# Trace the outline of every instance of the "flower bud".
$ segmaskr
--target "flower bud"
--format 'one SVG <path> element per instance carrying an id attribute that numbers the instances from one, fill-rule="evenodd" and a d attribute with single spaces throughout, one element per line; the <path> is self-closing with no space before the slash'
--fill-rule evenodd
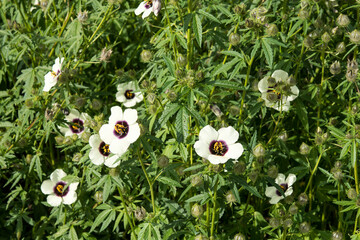
<path id="1" fill-rule="evenodd" d="M 339 61 L 336 61 L 332 63 L 330 67 L 330 70 L 331 74 L 335 75 L 340 73 L 341 71 L 341 67 Z"/>
<path id="2" fill-rule="evenodd" d="M 234 105 L 232 105 L 229 109 L 229 113 L 233 116 L 238 116 L 240 111 L 240 108 L 238 106 Z"/>
<path id="3" fill-rule="evenodd" d="M 176 101 L 177 97 L 177 93 L 173 90 L 172 89 L 168 89 L 165 91 L 165 95 L 166 94 L 168 99 L 172 102 Z"/>
<path id="4" fill-rule="evenodd" d="M 184 173 L 185 167 L 183 166 L 181 166 L 177 168 L 176 171 L 179 176 L 181 176 L 185 175 L 185 171 Z"/>
<path id="5" fill-rule="evenodd" d="M 336 20 L 337 25 L 341 27 L 347 27 L 350 23 L 350 21 L 347 15 L 341 14 L 340 14 Z"/>
<path id="6" fill-rule="evenodd" d="M 244 3 L 240 3 L 240 4 L 235 6 L 233 9 L 234 13 L 238 15 L 242 15 L 246 13 L 246 5 Z"/>
<path id="7" fill-rule="evenodd" d="M 194 176 L 191 180 L 191 185 L 194 187 L 200 186 L 203 182 L 202 177 L 198 175 Z"/>
<path id="8" fill-rule="evenodd" d="M 65 138 L 62 136 L 57 136 L 56 135 L 55 140 L 58 145 L 63 145 L 64 143 Z"/>
<path id="9" fill-rule="evenodd" d="M 227 203 L 230 204 L 235 203 L 236 201 L 236 199 L 234 193 L 233 194 L 232 190 L 229 190 L 226 194 L 225 196 L 226 200 Z"/>
<path id="10" fill-rule="evenodd" d="M 201 70 L 200 70 L 196 72 L 195 77 L 198 82 L 201 82 L 204 78 L 204 72 Z"/>
<path id="11" fill-rule="evenodd" d="M 141 61 L 147 63 L 148 61 L 149 63 L 152 58 L 152 54 L 151 51 L 147 50 L 144 49 L 141 53 L 140 55 Z"/>
<path id="12" fill-rule="evenodd" d="M 245 236 L 241 233 L 239 233 L 234 236 L 234 240 L 246 240 Z"/>
<path id="13" fill-rule="evenodd" d="M 158 165 L 160 168 L 164 168 L 168 166 L 169 162 L 169 158 L 166 156 L 164 155 L 162 155 L 158 157 Z"/>
<path id="14" fill-rule="evenodd" d="M 81 135 L 81 140 L 86 143 L 90 142 L 89 141 L 89 137 L 90 139 L 91 133 L 89 132 L 83 132 Z"/>
<path id="15" fill-rule="evenodd" d="M 240 38 L 239 34 L 235 33 L 231 33 L 229 37 L 229 41 L 231 45 L 235 46 L 239 44 L 240 42 Z"/>
<path id="16" fill-rule="evenodd" d="M 314 45 L 314 41 L 313 40 L 310 36 L 306 36 L 304 39 L 304 46 L 308 48 L 310 48 Z"/>
<path id="17" fill-rule="evenodd" d="M 277 28 L 276 24 L 269 24 L 267 27 L 266 31 L 267 35 L 271 36 L 275 36 L 278 32 L 278 26 Z"/>
<path id="18" fill-rule="evenodd" d="M 240 175 L 244 173 L 246 169 L 246 166 L 245 162 L 241 161 L 237 162 L 236 162 L 233 167 L 234 174 L 236 175 Z"/>
<path id="19" fill-rule="evenodd" d="M 91 108 L 96 111 L 99 110 L 103 109 L 102 108 L 102 104 L 101 100 L 95 99 L 93 99 L 91 103 Z"/>
<path id="20" fill-rule="evenodd" d="M 307 19 L 309 16 L 309 12 L 307 10 L 303 9 L 301 9 L 298 14 L 299 18 L 303 20 Z"/>
<path id="21" fill-rule="evenodd" d="M 248 18 L 245 19 L 245 24 L 246 28 L 253 28 L 255 24 L 254 23 L 252 19 Z"/>
<path id="22" fill-rule="evenodd" d="M 288 139 L 288 135 L 286 131 L 282 131 L 284 132 L 280 133 L 279 137 L 278 135 L 279 140 L 284 141 L 282 142 L 286 142 Z"/>
<path id="23" fill-rule="evenodd" d="M 292 219 L 288 218 L 283 221 L 283 226 L 284 228 L 288 228 L 291 227 L 291 226 L 293 223 Z"/>
<path id="24" fill-rule="evenodd" d="M 334 165 L 335 168 L 339 168 L 339 170 L 342 166 L 342 162 L 340 161 L 336 161 Z"/>
<path id="25" fill-rule="evenodd" d="M 86 102 L 85 98 L 77 96 L 76 98 L 75 96 L 74 103 L 75 107 L 79 109 L 83 107 L 84 106 Z"/>
<path id="26" fill-rule="evenodd" d="M 303 142 L 300 147 L 300 154 L 304 155 L 308 155 L 310 152 L 310 148 L 307 144 Z"/>
<path id="27" fill-rule="evenodd" d="M 351 42 L 355 44 L 359 44 L 360 42 L 360 31 L 356 29 L 350 33 L 349 37 Z"/>
<path id="28" fill-rule="evenodd" d="M 357 77 L 358 70 L 355 70 L 347 69 L 346 74 L 345 76 L 348 81 L 351 82 L 356 82 L 354 81 L 358 78 Z"/>
<path id="29" fill-rule="evenodd" d="M 331 41 L 331 37 L 329 33 L 327 32 L 325 32 L 321 37 L 322 41 L 325 43 L 327 43 Z"/>
<path id="30" fill-rule="evenodd" d="M 343 238 L 343 234 L 341 232 L 337 231 L 333 232 L 332 233 L 332 240 L 342 240 Z"/>
<path id="31" fill-rule="evenodd" d="M 86 10 L 83 12 L 78 12 L 77 17 L 79 21 L 81 24 L 85 24 L 88 19 L 88 13 Z"/>
<path id="32" fill-rule="evenodd" d="M 298 211 L 298 208 L 296 204 L 292 204 L 289 208 L 289 212 L 291 215 L 295 215 Z"/>
<path id="33" fill-rule="evenodd" d="M 221 117 L 223 114 L 219 107 L 215 104 L 211 104 L 210 107 L 211 111 L 215 114 L 216 117 L 221 118 Z"/>
<path id="34" fill-rule="evenodd" d="M 324 24 L 322 20 L 320 19 L 322 18 L 317 18 L 314 22 L 314 24 L 315 28 L 320 29 L 322 29 L 324 26 Z"/>
<path id="35" fill-rule="evenodd" d="M 357 59 L 352 59 L 354 60 L 349 61 L 351 60 L 348 60 L 347 67 L 348 70 L 358 71 L 358 64 L 356 60 Z"/>
<path id="36" fill-rule="evenodd" d="M 299 229 L 302 234 L 308 233 L 310 230 L 310 224 L 308 222 L 304 222 L 300 224 Z"/>
<path id="37" fill-rule="evenodd" d="M 33 157 L 31 154 L 27 154 L 26 157 L 25 161 L 26 161 L 27 164 L 30 164 Z"/>
<path id="38" fill-rule="evenodd" d="M 336 51 L 338 54 L 343 53 L 346 51 L 346 46 L 344 42 L 341 42 L 337 44 Z"/>
<path id="39" fill-rule="evenodd" d="M 248 176 L 250 180 L 254 183 L 255 183 L 259 175 L 258 171 L 254 170 L 252 170 L 249 174 Z"/>
<path id="40" fill-rule="evenodd" d="M 348 198 L 352 200 L 354 200 L 357 196 L 356 190 L 354 188 L 350 188 L 346 193 Z"/>
<path id="41" fill-rule="evenodd" d="M 182 67 L 186 66 L 187 62 L 186 58 L 181 54 L 179 54 L 176 61 L 177 61 L 178 65 L 181 67 Z"/>
<path id="42" fill-rule="evenodd" d="M 265 155 L 266 150 L 265 149 L 261 143 L 257 145 L 256 145 L 253 150 L 253 153 L 256 158 L 264 157 Z"/>
<path id="43" fill-rule="evenodd" d="M 99 204 L 103 201 L 103 192 L 101 191 L 97 191 L 96 193 L 95 191 L 94 197 L 95 201 Z"/>
<path id="44" fill-rule="evenodd" d="M 201 216 L 203 213 L 203 207 L 199 205 L 196 203 L 192 206 L 191 211 L 191 215 L 196 218 L 202 217 Z"/>
<path id="45" fill-rule="evenodd" d="M 342 35 L 342 29 L 338 28 L 340 27 L 334 27 L 336 28 L 332 28 L 331 31 L 332 36 Z"/>
<path id="46" fill-rule="evenodd" d="M 74 154 L 74 155 L 72 159 L 73 162 L 79 162 L 82 156 L 82 154 L 81 153 L 78 153 Z"/>
<path id="47" fill-rule="evenodd" d="M 270 102 L 272 103 L 277 101 L 278 99 L 278 95 L 276 93 L 272 92 L 268 92 L 266 96 L 266 99 Z"/>
<path id="48" fill-rule="evenodd" d="M 275 218 L 271 218 L 269 221 L 269 225 L 273 228 L 275 228 L 279 227 L 281 223 L 279 219 Z"/>
<path id="49" fill-rule="evenodd" d="M 307 197 L 306 193 L 301 193 L 298 197 L 298 204 L 301 206 L 305 206 L 307 204 L 308 200 L 308 195 Z"/>
<path id="50" fill-rule="evenodd" d="M 269 167 L 267 173 L 270 178 L 276 178 L 278 175 L 278 170 L 277 166 L 273 165 Z"/>
<path id="51" fill-rule="evenodd" d="M 139 221 L 141 221 L 145 219 L 147 213 L 145 208 L 142 205 L 140 208 L 138 205 L 134 212 L 135 218 Z"/>

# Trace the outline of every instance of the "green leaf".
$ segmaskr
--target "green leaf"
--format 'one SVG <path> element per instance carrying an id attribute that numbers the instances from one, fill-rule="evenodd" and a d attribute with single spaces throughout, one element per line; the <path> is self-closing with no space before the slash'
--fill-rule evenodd
<path id="1" fill-rule="evenodd" d="M 111 177 L 112 176 L 108 175 L 106 177 L 105 185 L 104 183 L 103 196 L 103 202 L 107 202 L 106 201 L 110 193 L 111 189 L 111 185 L 112 181 L 111 182 Z"/>
<path id="2" fill-rule="evenodd" d="M 233 67 L 234 65 L 240 61 L 242 60 L 238 58 L 235 58 L 233 59 L 229 62 L 225 63 L 227 64 L 223 64 L 219 65 L 212 74 L 213 77 L 215 77 L 219 74 L 222 73 L 226 76 L 227 75 L 227 71 Z"/>
<path id="3" fill-rule="evenodd" d="M 201 116 L 198 111 L 196 111 L 192 108 L 188 106 L 185 106 L 185 107 L 188 111 L 190 114 L 191 115 L 199 122 L 201 128 L 202 127 L 206 125 L 206 123 Z"/>
<path id="4" fill-rule="evenodd" d="M 216 80 L 213 85 L 213 86 L 226 88 L 228 89 L 241 90 L 245 90 L 245 88 L 243 86 L 236 82 L 232 81 L 226 81 L 220 80 Z"/>
<path id="5" fill-rule="evenodd" d="M 178 104 L 174 103 L 172 104 L 170 104 L 166 105 L 164 110 L 161 116 L 158 121 L 159 121 L 160 126 L 165 126 L 171 116 L 172 117 L 180 108 L 180 106 Z"/>
<path id="6" fill-rule="evenodd" d="M 273 65 L 273 51 L 270 45 L 267 41 L 266 38 L 263 38 L 262 41 L 262 50 L 264 54 L 268 64 L 270 68 L 271 69 Z"/>
<path id="7" fill-rule="evenodd" d="M 300 120 L 303 125 L 303 126 L 307 133 L 308 132 L 309 132 L 308 116 L 308 112 L 307 112 L 306 108 L 303 103 L 299 98 L 297 98 L 295 106 L 296 108 L 296 113 L 298 116 Z"/>
<path id="8" fill-rule="evenodd" d="M 204 202 L 209 198 L 210 198 L 209 194 L 207 193 L 202 193 L 197 195 L 196 195 L 186 200 L 186 202 L 200 202 L 200 201 Z"/>
<path id="9" fill-rule="evenodd" d="M 96 218 L 90 230 L 91 233 L 95 228 L 101 224 L 112 211 L 112 209 L 107 209 L 103 211 L 96 217 Z"/>
<path id="10" fill-rule="evenodd" d="M 72 240 L 78 240 L 78 237 L 75 229 L 73 225 L 70 227 L 69 234 L 69 238 Z"/>
<path id="11" fill-rule="evenodd" d="M 182 187 L 182 185 L 178 182 L 168 177 L 160 176 L 161 177 L 157 178 L 158 181 L 167 185 L 171 186 Z"/>
<path id="12" fill-rule="evenodd" d="M 201 47 L 202 41 L 202 26 L 201 21 L 198 15 L 194 15 L 196 16 L 193 19 L 193 23 L 192 25 L 193 31 L 195 35 L 195 37 L 200 47 Z"/>
<path id="13" fill-rule="evenodd" d="M 247 184 L 247 182 L 240 177 L 238 176 L 233 175 L 229 178 L 233 181 L 238 183 L 247 190 L 254 195 L 262 199 L 263 198 L 260 194 L 256 189 L 256 188 Z"/>
<path id="14" fill-rule="evenodd" d="M 169 58 L 164 56 L 163 58 L 167 67 L 169 70 L 171 74 L 171 75 L 175 77 L 175 67 L 173 61 Z"/>
<path id="15" fill-rule="evenodd" d="M 327 126 L 330 131 L 330 133 L 334 136 L 339 139 L 344 139 L 346 136 L 344 132 L 339 129 L 334 127 L 335 126 Z"/>
<path id="16" fill-rule="evenodd" d="M 189 117 L 187 112 L 185 108 L 183 107 L 178 111 L 175 122 L 175 126 L 177 134 L 177 141 L 180 142 L 184 142 L 188 136 L 188 123 Z"/>
<path id="17" fill-rule="evenodd" d="M 209 13 L 201 9 L 198 11 L 201 15 L 203 15 L 209 19 L 215 22 L 220 23 L 220 22 L 216 17 Z"/>
<path id="18" fill-rule="evenodd" d="M 104 220 L 102 225 L 100 231 L 101 232 L 106 229 L 111 222 L 115 220 L 116 215 L 116 211 L 115 210 L 111 210 L 111 212 L 108 217 Z"/>
<path id="19" fill-rule="evenodd" d="M 140 225 L 141 226 L 141 230 L 139 231 L 138 240 L 147 240 L 152 239 L 152 227 L 151 223 L 145 223 Z"/>

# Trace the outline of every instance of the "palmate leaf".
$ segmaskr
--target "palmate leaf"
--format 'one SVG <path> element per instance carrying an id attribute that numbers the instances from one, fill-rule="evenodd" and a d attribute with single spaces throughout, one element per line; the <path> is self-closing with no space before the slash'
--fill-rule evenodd
<path id="1" fill-rule="evenodd" d="M 193 21 L 192 28 L 195 35 L 195 37 L 200 47 L 201 47 L 202 41 L 202 27 L 201 20 L 198 15 L 195 15 L 194 19 L 193 17 Z"/>
<path id="2" fill-rule="evenodd" d="M 188 122 L 189 116 L 187 111 L 185 107 L 183 107 L 178 111 L 175 122 L 175 126 L 177 134 L 177 141 L 180 142 L 184 142 L 188 136 L 188 130 L 189 132 L 188 126 Z"/>
<path id="3" fill-rule="evenodd" d="M 173 116 L 180 108 L 180 106 L 178 104 L 174 103 L 172 104 L 170 104 L 166 105 L 164 110 L 160 118 L 159 117 L 159 122 L 160 126 L 163 126 L 168 122 L 169 118 Z"/>
<path id="4" fill-rule="evenodd" d="M 263 38 L 261 42 L 262 46 L 262 51 L 264 54 L 270 69 L 272 69 L 273 63 L 273 57 L 274 59 L 273 52 L 273 48 L 272 50 L 271 46 L 267 40 L 267 38 Z"/>

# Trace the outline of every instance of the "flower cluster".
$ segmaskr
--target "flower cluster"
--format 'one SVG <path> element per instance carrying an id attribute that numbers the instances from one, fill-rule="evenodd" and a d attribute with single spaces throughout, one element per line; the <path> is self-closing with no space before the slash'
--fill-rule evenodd
<path id="1" fill-rule="evenodd" d="M 135 11 L 135 14 L 138 15 L 142 14 L 142 17 L 143 19 L 147 17 L 153 12 L 155 16 L 157 16 L 161 9 L 161 1 L 159 0 L 143 0 L 145 1 L 141 2 Z"/>
<path id="2" fill-rule="evenodd" d="M 264 100 L 267 107 L 271 107 L 279 111 L 288 111 L 290 107 L 290 102 L 297 98 L 298 94 L 299 94 L 299 90 L 295 84 L 295 80 L 291 77 L 288 76 L 288 73 L 282 70 L 275 70 L 271 76 L 271 77 L 267 76 L 262 79 L 258 84 L 259 91 L 262 93 L 261 98 Z"/>

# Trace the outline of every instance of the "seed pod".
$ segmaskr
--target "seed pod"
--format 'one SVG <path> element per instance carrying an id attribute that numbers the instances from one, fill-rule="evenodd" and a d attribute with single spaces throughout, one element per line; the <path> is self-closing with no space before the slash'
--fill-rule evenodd
<path id="1" fill-rule="evenodd" d="M 266 151 L 262 144 L 261 143 L 257 145 L 256 145 L 253 150 L 253 153 L 256 158 L 259 158 L 265 156 L 265 153 Z"/>
<path id="2" fill-rule="evenodd" d="M 88 13 L 86 10 L 83 12 L 78 12 L 77 17 L 79 21 L 81 24 L 85 24 L 88 19 Z"/>
<path id="3" fill-rule="evenodd" d="M 215 114 L 216 117 L 221 118 L 223 114 L 219 107 L 215 104 L 211 104 L 210 107 L 211 111 Z"/>
<path id="4" fill-rule="evenodd" d="M 176 61 L 177 61 L 178 65 L 181 67 L 187 66 L 186 65 L 187 61 L 185 57 L 181 54 L 179 54 Z"/>
<path id="5" fill-rule="evenodd" d="M 234 236 L 234 240 L 246 240 L 245 236 L 241 233 L 239 233 Z"/>
<path id="6" fill-rule="evenodd" d="M 360 42 L 360 31 L 356 29 L 350 33 L 349 37 L 351 42 L 355 44 L 359 44 Z"/>
<path id="7" fill-rule="evenodd" d="M 195 236 L 194 240 L 208 240 L 208 238 L 201 234 L 196 236 Z"/>
<path id="8" fill-rule="evenodd" d="M 302 234 L 308 233 L 310 230 L 310 224 L 308 222 L 304 222 L 300 224 L 299 229 Z"/>
<path id="9" fill-rule="evenodd" d="M 275 36 L 278 32 L 278 26 L 277 28 L 276 24 L 272 24 L 274 23 L 270 24 L 266 27 L 268 28 L 266 30 L 267 35 L 271 36 Z"/>
<path id="10" fill-rule="evenodd" d="M 304 39 L 304 46 L 308 48 L 310 48 L 314 45 L 314 41 L 313 40 L 310 36 L 306 36 Z"/>
<path id="11" fill-rule="evenodd" d="M 267 171 L 268 176 L 272 178 L 276 178 L 278 175 L 278 170 L 277 166 L 273 165 L 268 168 L 268 173 Z"/>
<path id="12" fill-rule="evenodd" d="M 341 71 L 341 67 L 339 61 L 336 61 L 332 63 L 330 67 L 330 72 L 334 75 L 339 74 Z"/>
<path id="13" fill-rule="evenodd" d="M 288 228 L 291 227 L 291 226 L 293 223 L 292 219 L 288 218 L 283 221 L 283 226 L 284 228 Z"/>
<path id="14" fill-rule="evenodd" d="M 350 21 L 347 15 L 341 14 L 340 14 L 336 20 L 337 25 L 341 27 L 347 27 L 350 23 Z"/>
<path id="15" fill-rule="evenodd" d="M 340 54 L 340 53 L 344 53 L 346 50 L 346 46 L 344 42 L 339 42 L 341 43 L 338 43 L 336 48 L 336 52 Z"/>
<path id="16" fill-rule="evenodd" d="M 343 234 L 341 232 L 337 231 L 336 231 L 332 233 L 332 240 L 342 240 L 343 238 Z"/>
<path id="17" fill-rule="evenodd" d="M 164 168 L 168 166 L 169 162 L 169 158 L 167 156 L 163 155 L 161 155 L 160 157 L 159 155 L 158 161 L 158 165 L 160 168 Z"/>
<path id="18" fill-rule="evenodd" d="M 112 50 L 111 49 L 107 50 L 106 48 L 107 47 L 103 48 L 101 53 L 100 56 L 100 61 L 103 62 L 108 62 L 112 53 Z"/>
<path id="19" fill-rule="evenodd" d="M 300 147 L 300 154 L 304 155 L 308 155 L 310 152 L 310 148 L 307 144 L 303 142 Z"/>
<path id="20" fill-rule="evenodd" d="M 236 201 L 236 199 L 234 193 L 233 194 L 232 190 L 229 190 L 226 194 L 225 196 L 226 200 L 227 203 L 230 204 L 235 203 Z"/>
<path id="21" fill-rule="evenodd" d="M 307 197 L 306 193 L 301 193 L 298 197 L 298 204 L 301 206 L 305 206 L 307 204 L 308 200 L 308 195 Z"/>
<path id="22" fill-rule="evenodd" d="M 139 221 L 141 221 L 145 219 L 147 213 L 145 208 L 142 205 L 140 208 L 138 205 L 134 212 L 135 218 Z"/>
<path id="23" fill-rule="evenodd" d="M 356 190 L 354 188 L 350 188 L 346 193 L 348 198 L 352 200 L 354 200 L 357 196 Z"/>
<path id="24" fill-rule="evenodd" d="M 101 191 L 97 191 L 96 193 L 95 191 L 94 197 L 95 201 L 99 204 L 103 201 L 103 192 Z"/>
<path id="25" fill-rule="evenodd" d="M 277 218 L 272 218 L 269 220 L 269 224 L 272 228 L 276 228 L 279 227 L 281 223 L 279 219 Z"/>
<path id="26" fill-rule="evenodd" d="M 203 182 L 202 177 L 198 175 L 194 176 L 191 180 L 191 185 L 194 187 L 200 186 Z"/>
<path id="27" fill-rule="evenodd" d="M 239 34 L 235 33 L 231 33 L 229 37 L 229 41 L 231 45 L 235 46 L 239 44 L 240 42 L 240 38 Z"/>
<path id="28" fill-rule="evenodd" d="M 309 12 L 307 10 L 303 9 L 301 9 L 298 14 L 299 18 L 303 20 L 307 19 L 309 16 Z"/>
<path id="29" fill-rule="evenodd" d="M 298 206 L 296 204 L 292 204 L 289 209 L 289 213 L 292 215 L 295 215 L 298 211 Z"/>
<path id="30" fill-rule="evenodd" d="M 286 142 L 288 139 L 288 135 L 286 131 L 283 131 L 278 137 L 281 141 Z"/>
<path id="31" fill-rule="evenodd" d="M 331 41 L 331 37 L 329 33 L 327 32 L 325 32 L 321 37 L 322 41 L 325 43 L 327 43 Z"/>
<path id="32" fill-rule="evenodd" d="M 200 215 L 202 215 L 204 211 L 203 212 L 203 207 L 200 205 L 196 203 L 192 206 L 191 211 L 191 213 L 193 217 L 198 218 L 202 216 Z"/>
<path id="33" fill-rule="evenodd" d="M 141 53 L 141 55 L 140 53 L 141 61 L 147 63 L 148 61 L 149 63 L 152 58 L 152 54 L 151 51 L 147 50 L 144 49 Z"/>
<path id="34" fill-rule="evenodd" d="M 234 165 L 233 170 L 235 174 L 236 175 L 240 175 L 244 173 L 246 169 L 246 165 L 245 162 L 241 161 L 237 162 Z"/>

